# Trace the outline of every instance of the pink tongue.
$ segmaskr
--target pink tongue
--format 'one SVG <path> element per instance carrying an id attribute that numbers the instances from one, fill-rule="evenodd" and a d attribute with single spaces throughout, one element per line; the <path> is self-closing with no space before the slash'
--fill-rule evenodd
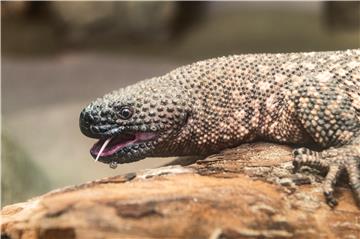
<path id="1" fill-rule="evenodd" d="M 109 156 L 115 153 L 121 149 L 131 144 L 138 142 L 145 141 L 153 139 L 156 135 L 155 133 L 149 132 L 139 132 L 134 135 L 130 135 L 121 137 L 116 137 L 109 138 L 102 143 L 100 144 L 101 141 L 97 142 L 93 147 L 92 152 L 96 157 L 95 161 L 97 161 L 98 160 L 100 156 Z"/>
<path id="2" fill-rule="evenodd" d="M 149 140 L 155 137 L 155 133 L 147 132 L 140 132 L 142 133 L 137 133 L 135 134 L 136 138 L 136 141 L 144 141 Z"/>
<path id="3" fill-rule="evenodd" d="M 108 138 L 101 146 L 100 144 L 101 141 L 100 141 L 94 145 L 93 150 L 93 154 L 97 155 L 97 159 L 101 156 L 109 156 L 115 153 L 122 148 L 126 147 L 128 145 L 133 143 L 137 141 L 137 140 L 134 135 L 134 137 L 125 138 L 121 138 L 113 137 L 109 139 Z"/>

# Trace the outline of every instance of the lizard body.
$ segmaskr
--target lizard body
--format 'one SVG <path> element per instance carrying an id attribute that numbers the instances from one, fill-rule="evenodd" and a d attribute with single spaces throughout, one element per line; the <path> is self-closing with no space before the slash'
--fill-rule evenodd
<path id="1" fill-rule="evenodd" d="M 223 149 L 258 140 L 300 145 L 318 145 L 322 151 L 318 152 L 303 147 L 294 151 L 294 165 L 296 170 L 303 165 L 320 168 L 328 171 L 323 188 L 328 202 L 332 205 L 336 204 L 333 194 L 333 185 L 340 173 L 345 170 L 349 176 L 349 181 L 358 199 L 360 199 L 360 175 L 358 167 L 360 160 L 360 49 L 343 51 L 277 54 L 257 54 L 237 55 L 206 60 L 178 68 L 163 76 L 151 78 L 108 94 L 94 101 L 81 112 L 80 119 L 80 130 L 87 136 L 100 139 L 91 150 L 92 155 L 105 163 L 124 163 L 136 161 L 146 157 L 161 156 L 207 155 L 218 152 Z"/>

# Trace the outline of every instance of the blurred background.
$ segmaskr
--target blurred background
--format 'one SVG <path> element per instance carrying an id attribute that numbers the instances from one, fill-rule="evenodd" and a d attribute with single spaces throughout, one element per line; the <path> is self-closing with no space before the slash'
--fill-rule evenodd
<path id="1" fill-rule="evenodd" d="M 107 165 L 92 161 L 89 151 L 94 141 L 80 134 L 78 120 L 81 109 L 94 99 L 110 91 L 136 82 L 143 79 L 161 75 L 179 66 L 207 58 L 233 54 L 270 52 L 318 51 L 360 48 L 360 2 L 153 2 L 7 2 L 1 1 L 2 92 L 2 205 L 20 201 L 56 188 L 114 175 L 127 173 L 140 169 L 161 166 L 173 159 L 153 158 L 130 164 L 121 165 L 113 171 Z"/>

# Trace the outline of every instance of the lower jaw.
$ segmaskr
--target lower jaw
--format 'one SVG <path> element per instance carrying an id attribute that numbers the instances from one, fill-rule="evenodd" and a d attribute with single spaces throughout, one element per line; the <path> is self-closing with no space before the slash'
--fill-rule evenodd
<path id="1" fill-rule="evenodd" d="M 148 152 L 149 146 L 140 146 L 141 142 L 140 144 L 131 145 L 130 147 L 128 146 L 121 149 L 111 155 L 101 156 L 98 159 L 98 161 L 104 163 L 108 164 L 114 162 L 121 164 L 124 163 L 128 163 L 137 161 L 143 159 L 148 156 L 150 156 L 146 153 Z M 91 152 L 90 153 L 95 160 L 97 156 L 98 155 Z M 143 142 L 144 144 L 147 142 Z"/>
<path id="2" fill-rule="evenodd" d="M 143 159 L 147 156 L 139 156 L 125 155 L 121 155 L 115 154 L 115 155 L 103 157 L 100 157 L 98 160 L 99 162 L 107 164 L 113 164 L 111 163 L 121 164 L 130 163 L 138 161 Z M 94 155 L 93 157 L 95 158 Z"/>

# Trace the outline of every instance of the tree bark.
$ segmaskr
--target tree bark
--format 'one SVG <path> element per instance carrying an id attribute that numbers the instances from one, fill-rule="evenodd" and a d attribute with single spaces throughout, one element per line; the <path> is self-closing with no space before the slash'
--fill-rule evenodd
<path id="1" fill-rule="evenodd" d="M 300 173 L 292 174 L 291 151 L 290 147 L 264 143 L 246 144 L 197 161 L 189 165 L 173 165 L 99 180 L 50 192 L 26 202 L 7 206 L 2 209 L 2 238 L 24 239 L 37 238 L 189 238 L 347 238 L 360 238 L 360 212 L 355 203 L 350 190 L 344 182 L 337 187 L 338 206 L 333 210 L 326 204 L 321 191 L 322 176 L 308 168 L 304 168 Z"/>

